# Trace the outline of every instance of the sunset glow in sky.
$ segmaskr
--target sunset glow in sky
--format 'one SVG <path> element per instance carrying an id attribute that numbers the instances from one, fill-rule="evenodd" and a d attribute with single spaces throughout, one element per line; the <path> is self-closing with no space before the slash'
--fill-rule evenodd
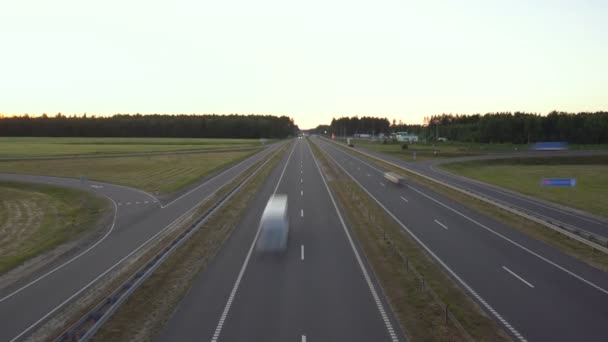
<path id="1" fill-rule="evenodd" d="M 0 2 L 0 114 L 48 114 L 181 113 L 254 113 L 292 116 L 301 128 L 311 128 L 342 115 L 363 115 L 384 116 L 410 123 L 421 123 L 424 116 L 443 113 L 480 113 L 500 111 L 522 111 L 546 113 L 554 109 L 573 112 L 608 110 L 608 1 L 352 1 L 287 1 L 283 0 L 239 1 L 140 1 L 25 0 Z"/>

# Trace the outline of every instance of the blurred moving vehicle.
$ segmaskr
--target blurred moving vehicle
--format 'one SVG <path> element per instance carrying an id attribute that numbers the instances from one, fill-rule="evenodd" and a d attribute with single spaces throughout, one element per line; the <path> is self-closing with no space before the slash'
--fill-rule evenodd
<path id="1" fill-rule="evenodd" d="M 278 195 L 272 195 L 268 201 L 261 218 L 260 225 L 260 233 L 256 245 L 257 251 L 270 252 L 278 252 L 285 251 L 287 247 L 288 236 L 289 232 L 289 221 L 287 199 L 287 195 L 280 194 Z"/>
<path id="2" fill-rule="evenodd" d="M 394 172 L 385 172 L 384 174 L 384 178 L 388 181 L 394 184 L 398 185 L 403 183 L 403 177 L 398 174 Z"/>

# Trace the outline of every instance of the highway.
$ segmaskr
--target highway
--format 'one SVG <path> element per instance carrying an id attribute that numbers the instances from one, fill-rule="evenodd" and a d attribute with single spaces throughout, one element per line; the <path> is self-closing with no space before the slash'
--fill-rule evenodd
<path id="1" fill-rule="evenodd" d="M 77 179 L 67 179 L 39 176 L 2 174 L 0 179 L 45 183 L 84 189 L 97 193 L 110 199 L 114 208 L 114 217 L 112 223 L 97 241 L 72 252 L 67 256 L 56 260 L 30 276 L 4 284 L 0 290 L 0 341 L 8 341 L 19 340 L 31 332 L 41 323 L 56 312 L 77 299 L 80 294 L 134 253 L 138 248 L 153 238 L 224 185 L 239 175 L 256 162 L 276 151 L 283 143 L 270 145 L 262 151 L 222 171 L 203 180 L 197 186 L 166 203 L 161 203 L 153 196 L 141 191 L 121 186 L 88 181 L 84 182 Z"/>
<path id="2" fill-rule="evenodd" d="M 357 150 L 367 153 L 383 160 L 388 161 L 415 171 L 457 187 L 471 191 L 538 217 L 557 224 L 571 227 L 598 235 L 608 239 L 608 219 L 600 217 L 571 208 L 528 196 L 493 185 L 463 177 L 442 170 L 436 167 L 443 163 L 490 159 L 498 159 L 518 157 L 580 156 L 605 155 L 608 151 L 536 151 L 455 158 L 422 161 L 418 162 L 409 162 L 399 158 L 376 152 L 366 148 L 356 147 Z M 552 177 L 549 173 L 546 177 Z"/>
<path id="3" fill-rule="evenodd" d="M 298 139 L 292 150 L 272 173 L 222 249 L 206 269 L 197 276 L 190 291 L 183 299 L 157 340 L 162 341 L 326 341 L 404 341 L 405 337 L 395 320 L 368 265 L 339 214 L 308 146 L 304 139 Z M 290 219 L 290 232 L 288 248 L 284 255 L 262 254 L 253 248 L 258 233 L 260 217 L 268 199 L 274 193 L 287 194 Z"/>
<path id="4" fill-rule="evenodd" d="M 421 186 L 409 183 L 405 186 L 396 186 L 388 183 L 383 177 L 384 169 L 369 163 L 327 141 L 312 137 L 313 141 L 319 145 L 402 225 L 403 229 L 414 235 L 429 253 L 475 300 L 489 315 L 499 322 L 516 341 L 605 341 L 608 333 L 608 275 L 558 251 L 554 248 L 531 238 L 480 213 L 469 209 L 463 205 Z"/>

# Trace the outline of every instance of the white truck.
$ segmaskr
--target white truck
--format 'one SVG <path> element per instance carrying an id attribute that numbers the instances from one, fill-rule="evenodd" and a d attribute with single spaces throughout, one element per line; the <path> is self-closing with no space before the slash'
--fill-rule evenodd
<path id="1" fill-rule="evenodd" d="M 384 174 L 384 178 L 388 181 L 396 185 L 399 185 L 403 183 L 403 177 L 398 174 L 394 172 L 385 172 Z"/>

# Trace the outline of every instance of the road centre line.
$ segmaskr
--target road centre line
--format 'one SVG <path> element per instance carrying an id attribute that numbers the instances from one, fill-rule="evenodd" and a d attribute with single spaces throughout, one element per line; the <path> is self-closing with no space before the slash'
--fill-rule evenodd
<path id="1" fill-rule="evenodd" d="M 305 335 L 302 335 L 301 338 L 301 342 L 306 342 L 307 340 Z"/>
<path id="2" fill-rule="evenodd" d="M 435 199 L 421 191 L 408 185 L 409 188 L 450 210 L 481 227 L 490 232 L 536 257 L 557 268 L 579 280 L 603 293 L 608 295 L 608 290 L 607 290 L 584 278 L 580 276 L 560 265 L 537 253 L 500 233 L 475 220 L 443 203 Z"/>
<path id="3" fill-rule="evenodd" d="M 140 250 L 151 241 L 155 239 L 169 228 L 176 224 L 195 208 L 213 196 L 218 190 L 216 190 L 203 199 L 172 222 L 160 230 L 106 270 L 75 293 L 58 305 L 12 339 L 9 342 L 13 342 L 19 339 L 41 323 L 94 284 L 124 261 Z M 115 214 L 111 228 L 104 236 L 93 245 L 73 258 L 22 287 L 8 295 L 0 299 L 0 303 L 4 301 L 60 269 L 87 253 L 98 245 L 107 238 L 110 233 L 115 229 L 117 208 L 116 206 Z M 242 173 L 239 173 L 224 184 L 230 183 Z M 115 204 L 115 201 L 106 195 L 102 194 Z M 158 202 L 156 199 L 152 202 Z M 264 164 L 270 160 L 269 158 Z M 278 149 L 275 153 L 277 155 Z"/>
<path id="4" fill-rule="evenodd" d="M 302 197 L 303 195 L 303 191 L 302 189 L 300 193 L 301 195 Z"/>
<path id="5" fill-rule="evenodd" d="M 541 255 L 522 245 L 490 228 L 447 205 L 439 201 L 419 190 L 408 185 L 408 187 L 425 197 L 454 212 L 477 225 L 494 234 L 534 256 L 559 269 L 586 284 L 605 294 L 608 294 L 608 290 L 607 290 L 575 273 L 556 263 Z M 355 156 L 350 156 L 353 158 L 374 169 L 380 173 L 384 172 Z M 326 142 L 323 143 L 344 154 L 348 154 L 348 153 Z M 390 163 L 387 160 L 383 162 Z"/>
<path id="6" fill-rule="evenodd" d="M 401 199 L 407 203 L 409 202 L 407 199 L 402 196 L 400 196 Z"/>
<path id="7" fill-rule="evenodd" d="M 304 246 L 302 243 L 301 248 L 301 259 L 303 262 L 304 258 Z"/>
<path id="8" fill-rule="evenodd" d="M 528 341 L 512 326 L 488 303 L 454 271 L 441 259 L 423 242 L 389 210 L 374 196 L 355 178 L 339 164 L 337 164 L 353 181 L 359 185 L 361 189 L 365 192 L 390 216 L 421 246 L 446 270 L 474 297 L 489 311 L 515 336 L 522 342 Z M 329 157 L 335 160 L 328 152 Z"/>
<path id="9" fill-rule="evenodd" d="M 434 219 L 434 223 L 435 222 L 439 225 L 446 229 L 447 231 L 448 229 L 448 227 L 443 224 L 436 219 Z"/>
<path id="10" fill-rule="evenodd" d="M 301 217 L 304 217 L 304 212 L 302 208 L 301 211 Z"/>
<path id="11" fill-rule="evenodd" d="M 380 182 L 379 183 L 382 187 L 386 187 L 386 185 L 384 183 Z"/>
<path id="12" fill-rule="evenodd" d="M 334 198 L 320 167 L 318 162 L 311 150 L 311 155 L 328 194 L 330 198 L 343 229 L 352 249 L 372 296 L 390 337 L 393 342 L 397 342 L 398 338 L 395 332 L 382 303 L 369 274 L 363 263 L 362 259 L 355 245 L 344 220 L 338 208 L 338 206 Z M 309 145 L 306 146 L 310 149 Z M 343 170 L 345 169 L 340 166 Z"/>
<path id="13" fill-rule="evenodd" d="M 506 267 L 504 266 L 502 266 L 502 268 L 515 277 L 524 283 L 528 286 L 532 288 L 534 288 L 534 286 L 530 283 L 528 282 L 520 276 L 515 273 Z"/>
<path id="14" fill-rule="evenodd" d="M 221 315 L 213 336 L 210 342 L 217 342 L 223 326 L 227 316 L 237 292 L 243 276 L 248 265 L 250 259 L 258 237 L 260 233 L 261 226 L 258 226 L 258 228 L 250 246 L 249 250 L 243 263 L 223 311 Z M 294 150 L 299 141 L 300 140 L 296 140 L 281 173 L 273 192 L 273 196 L 276 193 L 291 159 Z"/>

